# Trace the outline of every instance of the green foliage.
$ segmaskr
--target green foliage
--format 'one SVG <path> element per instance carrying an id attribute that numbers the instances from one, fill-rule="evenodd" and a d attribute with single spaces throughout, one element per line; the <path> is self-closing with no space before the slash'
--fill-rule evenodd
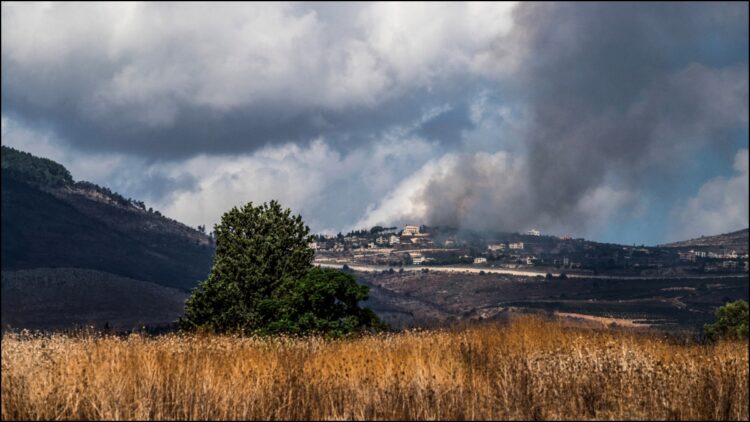
<path id="1" fill-rule="evenodd" d="M 4 176 L 9 176 L 32 184 L 51 187 L 58 187 L 74 183 L 72 177 L 65 167 L 49 159 L 36 157 L 31 154 L 14 149 L 6 146 L 2 146 L 1 151 L 1 165 Z"/>
<path id="2" fill-rule="evenodd" d="M 294 333 L 329 332 L 341 334 L 373 324 L 377 321 L 374 315 L 357 307 L 356 302 L 367 296 L 367 290 L 331 273 L 312 269 L 314 250 L 308 246 L 312 239 L 300 216 L 292 216 L 289 209 L 283 209 L 277 201 L 255 207 L 250 203 L 241 208 L 235 207 L 223 215 L 221 223 L 215 226 L 216 250 L 213 266 L 208 278 L 197 287 L 187 302 L 185 316 L 179 323 L 183 329 L 206 329 L 217 332 L 265 333 Z"/>
<path id="3" fill-rule="evenodd" d="M 260 332 L 269 334 L 288 333 L 297 335 L 318 334 L 326 334 L 337 337 L 371 328 L 382 328 L 377 316 L 370 309 L 358 307 L 358 302 L 367 299 L 369 290 L 368 286 L 359 286 L 352 275 L 329 269 L 311 268 L 301 280 L 286 280 L 271 298 L 262 302 L 263 314 L 269 316 Z"/>
<path id="4" fill-rule="evenodd" d="M 716 310 L 716 321 L 712 324 L 706 324 L 704 327 L 704 332 L 707 338 L 711 341 L 722 339 L 748 339 L 749 319 L 748 302 L 741 300 L 727 303 Z"/>

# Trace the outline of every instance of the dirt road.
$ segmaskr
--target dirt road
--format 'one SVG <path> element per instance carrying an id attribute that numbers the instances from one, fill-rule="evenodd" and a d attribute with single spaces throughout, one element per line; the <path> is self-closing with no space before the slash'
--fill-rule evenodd
<path id="1" fill-rule="evenodd" d="M 483 271 L 484 273 L 503 274 L 530 277 L 540 276 L 544 277 L 548 272 L 487 267 L 432 266 L 428 265 L 413 265 L 401 267 L 406 271 L 420 271 L 427 268 L 429 271 L 455 273 L 479 273 Z M 609 275 L 598 275 L 586 274 L 566 273 L 567 278 L 605 279 L 632 280 L 673 279 L 710 279 L 744 277 L 748 277 L 748 273 L 742 274 L 691 275 L 661 276 L 631 276 Z M 345 263 L 347 264 L 319 260 L 315 260 L 314 264 L 324 268 L 332 268 L 341 269 L 345 264 L 354 271 L 367 272 L 380 272 L 391 268 L 396 269 L 400 267 L 368 265 L 364 265 Z M 553 276 L 558 277 L 560 272 L 550 272 Z"/>

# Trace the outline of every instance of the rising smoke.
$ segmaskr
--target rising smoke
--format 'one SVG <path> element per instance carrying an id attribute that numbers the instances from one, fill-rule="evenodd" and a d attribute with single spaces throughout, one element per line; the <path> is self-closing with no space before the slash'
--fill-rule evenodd
<path id="1" fill-rule="evenodd" d="M 716 54 L 717 45 L 727 51 L 747 51 L 747 4 L 565 4 L 521 4 L 516 11 L 514 29 L 503 42 L 505 49 L 498 49 L 497 60 L 507 60 L 510 53 L 516 55 L 519 65 L 511 75 L 512 89 L 531 115 L 523 133 L 524 152 L 514 159 L 503 153 L 458 154 L 433 173 L 411 200 L 421 203 L 424 215 L 406 217 L 423 218 L 430 224 L 515 231 L 530 228 L 588 230 L 625 209 L 638 209 L 638 193 L 648 184 L 671 173 L 698 148 L 729 146 L 731 131 L 747 126 L 748 100 L 747 58 Z M 704 42 L 708 31 L 711 43 Z"/>

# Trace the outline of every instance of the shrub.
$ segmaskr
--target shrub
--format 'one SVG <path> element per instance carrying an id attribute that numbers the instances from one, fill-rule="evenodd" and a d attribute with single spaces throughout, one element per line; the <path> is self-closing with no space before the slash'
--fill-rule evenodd
<path id="1" fill-rule="evenodd" d="M 747 302 L 743 300 L 726 303 L 715 311 L 716 321 L 712 324 L 708 324 L 704 325 L 704 333 L 709 341 L 715 341 L 721 339 L 748 339 L 749 315 Z"/>

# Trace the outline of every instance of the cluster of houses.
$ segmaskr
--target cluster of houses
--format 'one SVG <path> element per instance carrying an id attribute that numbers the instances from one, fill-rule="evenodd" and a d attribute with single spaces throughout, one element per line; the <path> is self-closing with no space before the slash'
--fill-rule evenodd
<path id="1" fill-rule="evenodd" d="M 524 250 L 524 242 L 509 242 L 507 243 L 499 243 L 489 244 L 487 248 L 490 251 L 494 252 L 508 250 Z"/>
<path id="2" fill-rule="evenodd" d="M 334 236 L 317 236 L 311 246 L 317 250 L 319 259 L 375 265 L 469 265 L 508 268 L 522 268 L 531 267 L 569 269 L 581 272 L 618 271 L 624 274 L 631 272 L 654 271 L 675 267 L 692 268 L 702 271 L 731 271 L 747 269 L 747 255 L 732 251 L 718 253 L 696 249 L 683 251 L 667 248 L 629 246 L 591 242 L 581 238 L 573 239 L 569 236 L 543 236 L 536 228 L 525 232 L 500 235 L 494 238 L 480 234 L 473 237 L 462 234 L 408 223 L 402 229 L 377 227 Z"/>
<path id="3" fill-rule="evenodd" d="M 345 236 L 319 236 L 310 246 L 326 257 L 342 259 L 347 258 L 377 264 L 391 264 L 398 262 L 405 264 L 420 265 L 438 261 L 442 263 L 489 265 L 488 260 L 492 260 L 492 266 L 499 265 L 498 256 L 503 256 L 512 261 L 511 265 L 515 267 L 533 264 L 535 258 L 522 241 L 512 241 L 489 243 L 484 254 L 463 240 L 459 243 L 453 235 L 434 237 L 431 232 L 424 230 L 424 226 L 407 224 L 400 231 L 375 229 L 368 231 L 353 232 Z M 532 229 L 523 234 L 527 236 L 542 236 L 538 230 Z"/>
<path id="4" fill-rule="evenodd" d="M 691 250 L 684 252 L 677 252 L 681 260 L 694 262 L 701 258 L 716 259 L 748 259 L 748 254 L 740 255 L 734 249 L 728 252 L 718 253 L 711 251 L 707 251 L 695 250 Z"/>
<path id="5" fill-rule="evenodd" d="M 690 249 L 692 250 L 678 252 L 680 260 L 693 263 L 703 263 L 707 271 L 720 270 L 730 270 L 743 269 L 748 272 L 748 254 L 738 254 L 735 250 L 725 251 L 720 253 L 712 251 L 698 250 Z"/>

